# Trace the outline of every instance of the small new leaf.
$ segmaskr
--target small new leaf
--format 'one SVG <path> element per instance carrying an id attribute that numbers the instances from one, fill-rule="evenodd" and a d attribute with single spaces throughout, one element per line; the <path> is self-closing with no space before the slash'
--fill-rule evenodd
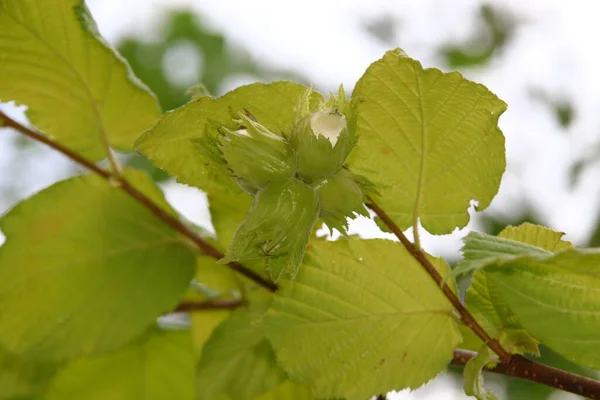
<path id="1" fill-rule="evenodd" d="M 487 366 L 493 367 L 499 360 L 492 354 L 487 346 L 483 346 L 478 353 L 476 357 L 472 358 L 466 365 L 463 372 L 464 378 L 464 390 L 466 395 L 475 397 L 479 400 L 499 400 L 499 398 L 491 391 L 484 388 L 484 382 L 482 374 L 483 369 Z"/>
<path id="2" fill-rule="evenodd" d="M 487 264 L 498 259 L 507 259 L 525 255 L 532 255 L 547 256 L 553 253 L 535 246 L 524 243 L 518 241 L 477 232 L 471 232 L 463 239 L 464 245 L 461 249 L 464 259 L 453 269 L 453 275 L 458 276 L 462 274 L 466 274 L 483 267 Z"/>

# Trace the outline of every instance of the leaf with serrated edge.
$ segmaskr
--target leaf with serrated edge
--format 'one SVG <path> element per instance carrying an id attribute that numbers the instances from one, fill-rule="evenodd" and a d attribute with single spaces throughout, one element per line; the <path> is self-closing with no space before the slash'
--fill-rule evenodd
<path id="1" fill-rule="evenodd" d="M 202 351 L 202 357 L 198 365 L 197 385 L 198 399 L 217 399 L 221 395 L 225 394 L 236 400 L 249 400 L 279 385 L 285 379 L 285 375 L 276 362 L 274 352 L 269 343 L 265 338 L 262 326 L 259 322 L 270 303 L 270 295 L 265 295 L 261 293 L 253 293 L 249 308 L 238 309 L 232 313 L 231 317 L 216 328 Z"/>
<path id="2" fill-rule="evenodd" d="M 311 394 L 308 388 L 301 386 L 293 382 L 287 380 L 275 388 L 251 400 L 313 400 L 315 399 Z"/>
<path id="3" fill-rule="evenodd" d="M 467 210 L 472 200 L 478 201 L 478 210 L 486 209 L 497 192 L 505 166 L 504 138 L 497 126 L 498 117 L 506 110 L 506 104 L 483 86 L 467 80 L 458 72 L 444 73 L 436 69 L 423 69 L 420 63 L 406 56 L 399 48 L 385 54 L 383 58 L 373 63 L 357 83 L 352 96 L 357 103 L 359 143 L 351 158 L 350 165 L 352 171 L 366 177 L 376 184 L 381 195 L 377 202 L 402 230 L 412 226 L 418 218 L 425 229 L 434 234 L 446 234 L 467 225 L 469 218 Z"/>
<path id="4" fill-rule="evenodd" d="M 516 316 L 523 327 L 538 340 L 567 359 L 586 367 L 600 369 L 600 287 L 600 250 L 596 249 L 586 250 L 568 249 L 548 258 L 521 257 L 513 260 L 499 261 L 485 267 L 482 271 L 490 283 L 498 288 L 505 303 Z"/>
<path id="5" fill-rule="evenodd" d="M 500 258 L 504 259 L 518 257 L 524 255 L 538 255 L 545 256 L 553 254 L 551 252 L 535 246 L 502 237 L 495 236 L 477 232 L 470 232 L 463 240 L 464 244 L 460 251 L 463 253 L 464 258 L 453 270 L 453 275 L 456 276 L 469 273 L 473 271 L 481 268 L 490 262 Z"/>
<path id="6" fill-rule="evenodd" d="M 405 388 L 416 388 L 436 376 L 452 359 L 454 347 L 462 340 L 456 324 L 452 306 L 432 279 L 406 250 L 395 242 L 382 240 L 361 240 L 355 238 L 334 242 L 312 242 L 310 254 L 295 281 L 282 281 L 272 306 L 265 319 L 266 332 L 277 354 L 278 361 L 292 379 L 311 388 L 316 398 L 344 398 L 348 400 L 363 400 L 377 394 Z M 431 259 L 443 276 L 450 274 L 450 269 L 442 259 Z"/>
<path id="7" fill-rule="evenodd" d="M 491 354 L 489 349 L 487 346 L 483 346 L 478 353 L 477 356 L 468 361 L 463 371 L 464 379 L 464 390 L 466 395 L 475 397 L 479 400 L 499 400 L 499 398 L 492 392 L 484 388 L 484 383 L 482 373 L 483 368 L 487 366 L 492 360 L 492 362 L 498 358 Z"/>
<path id="8" fill-rule="evenodd" d="M 465 299 L 466 308 L 470 311 L 486 332 L 499 339 L 505 348 L 512 353 L 523 353 L 528 352 L 539 355 L 538 345 L 539 341 L 523 328 L 515 314 L 511 311 L 503 298 L 501 290 L 490 282 L 483 271 L 477 271 L 472 278 L 470 287 L 466 290 Z M 542 256 L 571 247 L 572 243 L 562 240 L 563 234 L 535 224 L 525 223 L 515 227 L 511 226 L 507 227 L 496 238 L 488 235 L 480 235 L 476 237 L 480 240 L 474 243 L 480 251 L 471 251 L 465 252 L 465 258 L 470 257 L 469 261 L 476 262 L 481 262 L 482 266 L 496 259 L 506 259 L 519 257 L 519 251 L 523 251 L 522 255 L 532 254 Z M 519 242 L 524 247 L 518 247 Z"/>
<path id="9" fill-rule="evenodd" d="M 64 359 L 101 353 L 121 346 L 143 332 L 158 316 L 173 309 L 185 291 L 193 275 L 195 261 L 193 252 L 178 233 L 122 191 L 112 187 L 98 176 L 86 175 L 62 181 L 20 203 L 0 220 L 0 227 L 8 239 L 0 249 L 0 309 L 0 343 L 13 352 L 41 359 Z M 146 174 L 138 171 L 125 171 L 128 180 L 160 206 L 172 213 L 159 190 Z"/>
<path id="10" fill-rule="evenodd" d="M 192 348 L 192 341 L 189 332 L 161 331 L 155 329 L 129 345 L 103 356 L 75 360 L 60 372 L 49 388 L 44 400 L 62 400 L 66 399 L 89 400 L 162 400 L 167 399 L 194 400 L 194 380 L 195 358 Z"/>
<path id="11" fill-rule="evenodd" d="M 107 155 L 102 145 L 102 136 L 106 134 L 110 145 L 120 150 L 130 150 L 136 138 L 156 121 L 161 114 L 156 98 L 132 73 L 126 62 L 109 47 L 100 36 L 83 0 L 1 0 L 0 5 L 0 74 L 2 81 L 0 88 L 0 101 L 14 101 L 28 106 L 28 117 L 41 131 L 96 162 Z"/>

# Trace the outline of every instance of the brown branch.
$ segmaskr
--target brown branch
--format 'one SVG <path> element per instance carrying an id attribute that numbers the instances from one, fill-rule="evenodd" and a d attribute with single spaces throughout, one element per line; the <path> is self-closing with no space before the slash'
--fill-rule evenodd
<path id="1" fill-rule="evenodd" d="M 485 368 L 486 371 L 516 378 L 530 381 L 584 397 L 590 399 L 600 399 L 600 381 L 592 379 L 569 372 L 538 363 L 519 355 L 513 355 L 510 361 L 501 363 L 493 368 Z M 477 354 L 468 350 L 456 349 L 451 364 L 456 366 L 463 367 L 472 358 Z"/>
<path id="2" fill-rule="evenodd" d="M 489 336 L 465 307 L 457 296 L 448 285 L 446 285 L 444 279 L 426 256 L 424 252 L 420 250 L 411 242 L 406 237 L 402 231 L 384 211 L 370 198 L 368 198 L 369 203 L 368 205 L 385 224 L 395 235 L 409 252 L 423 267 L 430 276 L 440 287 L 443 293 L 460 315 L 462 320 L 465 324 L 470 329 L 499 356 L 501 361 L 508 362 L 511 358 L 511 354 L 503 348 L 497 340 Z"/>
<path id="3" fill-rule="evenodd" d="M 206 254 L 216 259 L 221 259 L 224 255 L 216 248 L 206 241 L 174 216 L 160 207 L 130 184 L 128 181 L 112 176 L 109 172 L 105 170 L 59 143 L 44 135 L 19 123 L 0 111 L 0 120 L 4 120 L 4 126 L 13 128 L 23 134 L 37 141 L 45 144 L 64 155 L 71 160 L 95 173 L 127 193 L 158 218 L 189 239 L 196 245 Z M 237 262 L 231 262 L 226 265 L 231 269 L 239 273 L 270 291 L 277 291 L 277 285 Z"/>
<path id="4" fill-rule="evenodd" d="M 192 302 L 192 301 L 180 303 L 172 312 L 191 312 L 198 311 L 221 310 L 225 310 L 227 309 L 232 310 L 240 307 L 246 305 L 246 301 L 242 299 L 218 299 L 201 302 Z"/>

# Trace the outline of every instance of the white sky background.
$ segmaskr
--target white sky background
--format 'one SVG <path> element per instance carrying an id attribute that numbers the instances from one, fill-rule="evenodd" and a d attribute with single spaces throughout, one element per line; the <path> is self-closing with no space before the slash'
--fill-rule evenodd
<path id="1" fill-rule="evenodd" d="M 489 2 L 505 8 L 521 21 L 517 31 L 501 56 L 496 58 L 483 70 L 475 72 L 463 71 L 467 77 L 484 84 L 510 105 L 499 121 L 506 137 L 508 167 L 498 195 L 489 209 L 489 213 L 511 215 L 528 200 L 552 228 L 567 232 L 567 238 L 577 243 L 585 243 L 595 223 L 600 187 L 600 163 L 587 169 L 574 189 L 569 188 L 569 166 L 582 155 L 591 155 L 600 142 L 600 53 L 597 49 L 600 27 L 597 18 L 600 7 L 596 1 L 574 0 L 506 0 Z M 361 28 L 366 19 L 388 14 L 400 22 L 396 46 L 401 47 L 411 56 L 420 60 L 425 67 L 441 66 L 436 51 L 441 45 L 454 41 L 459 44 L 471 36 L 480 2 L 473 0 L 421 0 L 407 1 L 363 0 L 313 0 L 295 1 L 273 0 L 126 0 L 88 0 L 88 4 L 104 36 L 112 43 L 129 33 L 143 33 L 150 37 L 164 10 L 179 5 L 199 11 L 214 29 L 245 48 L 257 59 L 274 66 L 298 70 L 320 87 L 335 89 L 341 82 L 350 90 L 369 64 L 382 56 L 387 48 Z M 12 134 L 1 133 L 0 138 L 0 169 L 17 162 L 22 166 L 13 176 L 0 175 L 0 186 L 12 181 L 18 182 L 15 199 L 0 199 L 0 212 L 17 201 L 64 177 L 69 163 L 57 155 L 35 148 L 22 153 L 11 151 Z M 166 185 L 167 196 L 184 215 L 206 227 L 209 222 L 202 196 L 194 189 L 179 185 Z M 530 90 L 533 86 L 572 101 L 576 117 L 567 130 L 562 129 L 548 107 L 531 96 Z M 439 399 L 464 398 L 459 389 L 441 380 L 413 394 L 401 393 L 396 399 Z M 436 254 L 454 255 L 460 246 L 459 238 L 478 225 L 472 222 L 467 229 L 449 236 L 423 238 L 424 247 Z M 371 237 L 377 231 L 368 222 L 362 221 L 352 227 Z"/>

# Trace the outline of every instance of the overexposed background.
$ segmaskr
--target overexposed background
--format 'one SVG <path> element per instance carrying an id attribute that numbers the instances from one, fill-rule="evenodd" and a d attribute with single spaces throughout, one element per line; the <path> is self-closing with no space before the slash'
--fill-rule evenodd
<path id="1" fill-rule="evenodd" d="M 368 65 L 390 48 L 400 47 L 427 66 L 449 70 L 458 69 L 468 78 L 483 83 L 510 105 L 508 110 L 499 123 L 506 137 L 508 166 L 498 195 L 488 210 L 476 216 L 466 229 L 442 237 L 423 236 L 423 244 L 428 251 L 456 260 L 461 238 L 471 229 L 494 231 L 498 224 L 531 220 L 568 233 L 566 238 L 579 245 L 600 245 L 598 224 L 600 185 L 600 53 L 596 50 L 600 31 L 597 2 L 570 0 L 501 0 L 485 2 L 470 0 L 386 0 L 306 0 L 302 1 L 268 0 L 87 0 L 102 34 L 130 60 L 134 69 L 154 65 L 139 76 L 151 86 L 155 85 L 165 109 L 185 102 L 184 90 L 203 79 L 210 80 L 214 94 L 220 95 L 241 84 L 286 78 L 311 84 L 325 93 L 343 83 L 349 92 Z M 5 129 L 0 134 L 0 213 L 8 209 L 11 205 L 58 180 L 78 172 L 77 167 L 42 146 L 30 142 Z M 203 194 L 197 190 L 164 179 L 161 184 L 174 206 L 193 221 L 210 229 L 210 219 Z M 442 378 L 416 392 L 396 394 L 396 399 L 448 399 L 465 397 L 455 378 Z M 381 235 L 372 222 L 362 218 L 352 225 L 352 231 L 370 237 Z M 7 103 L 0 107 L 24 121 L 23 109 Z M 214 65 L 218 57 L 228 62 L 226 74 Z M 499 378 L 490 380 L 500 394 L 506 390 Z M 551 399 L 567 397 L 556 393 Z"/>

